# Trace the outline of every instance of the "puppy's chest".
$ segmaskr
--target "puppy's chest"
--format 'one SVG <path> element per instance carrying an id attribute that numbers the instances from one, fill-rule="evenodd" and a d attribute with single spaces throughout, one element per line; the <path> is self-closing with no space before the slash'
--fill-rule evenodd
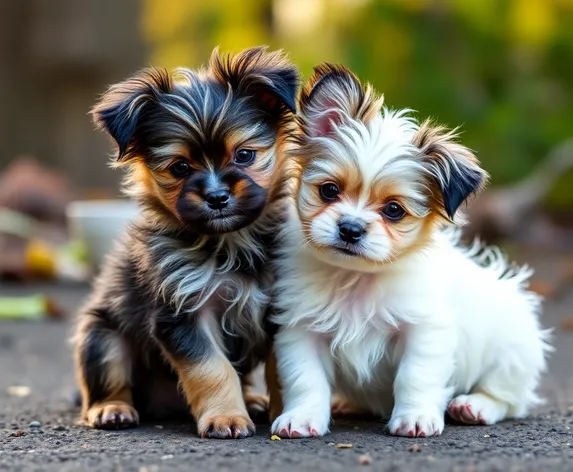
<path id="1" fill-rule="evenodd" d="M 405 334 L 407 327 L 403 325 L 390 325 L 383 321 L 368 320 L 362 326 L 356 327 L 352 326 L 342 331 L 329 335 L 328 340 L 333 357 L 337 377 L 351 385 L 359 385 L 361 389 L 376 388 L 376 385 L 388 383 L 392 379 L 394 370 L 403 352 Z"/>
<path id="2" fill-rule="evenodd" d="M 374 277 L 362 277 L 355 280 L 334 282 L 327 291 L 328 284 L 323 285 L 322 290 L 315 292 L 313 297 L 308 296 L 307 316 L 302 323 L 309 329 L 316 332 L 327 344 L 334 358 L 336 369 L 340 378 L 346 378 L 350 384 L 358 384 L 365 388 L 370 383 L 385 382 L 402 352 L 404 339 L 408 326 L 406 321 L 399 310 L 391 292 L 378 284 Z"/>
<path id="3" fill-rule="evenodd" d="M 258 316 L 268 301 L 268 292 L 270 288 L 270 278 L 263 266 L 263 259 L 259 256 L 255 257 L 247 253 L 237 253 L 229 252 L 197 255 L 186 251 L 177 251 L 168 258 L 177 263 L 169 265 L 165 261 L 159 264 L 161 280 L 160 289 L 163 295 L 177 311 L 209 312 L 217 316 Z"/>

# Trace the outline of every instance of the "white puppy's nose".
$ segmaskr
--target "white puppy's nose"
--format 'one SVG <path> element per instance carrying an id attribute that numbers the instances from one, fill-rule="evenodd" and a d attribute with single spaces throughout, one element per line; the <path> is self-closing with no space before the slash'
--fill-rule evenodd
<path id="1" fill-rule="evenodd" d="M 366 232 L 365 226 L 356 222 L 351 222 L 345 221 L 340 223 L 339 224 L 339 236 L 341 240 L 347 243 L 354 244 L 358 243 Z"/>

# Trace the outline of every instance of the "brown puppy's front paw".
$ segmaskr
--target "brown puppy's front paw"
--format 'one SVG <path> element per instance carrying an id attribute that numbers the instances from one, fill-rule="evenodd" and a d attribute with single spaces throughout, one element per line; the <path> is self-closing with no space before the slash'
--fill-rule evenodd
<path id="1" fill-rule="evenodd" d="M 91 407 L 87 413 L 87 422 L 89 426 L 99 429 L 124 429 L 137 426 L 139 422 L 139 416 L 137 411 L 130 405 L 122 401 L 110 401 L 97 404 Z"/>
<path id="2" fill-rule="evenodd" d="M 260 418 L 266 420 L 268 415 L 269 409 L 269 398 L 267 395 L 249 392 L 244 395 L 244 399 L 247 410 L 250 416 L 254 418 Z"/>
<path id="3" fill-rule="evenodd" d="M 202 438 L 225 439 L 239 439 L 249 437 L 254 435 L 256 429 L 254 424 L 248 416 L 238 415 L 219 415 L 205 418 L 200 420 L 198 426 L 199 434 Z"/>

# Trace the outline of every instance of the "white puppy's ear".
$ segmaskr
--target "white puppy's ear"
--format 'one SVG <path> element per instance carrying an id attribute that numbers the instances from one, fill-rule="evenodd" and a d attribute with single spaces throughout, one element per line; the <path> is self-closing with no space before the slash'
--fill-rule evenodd
<path id="1" fill-rule="evenodd" d="M 382 98 L 376 97 L 370 86 L 363 86 L 355 75 L 343 66 L 324 63 L 315 68 L 313 76 L 308 80 L 301 93 L 299 101 L 300 118 L 303 132 L 309 137 L 328 137 L 332 135 L 335 128 L 349 119 L 356 119 L 366 122 L 379 113 L 382 105 Z"/>
<path id="2" fill-rule="evenodd" d="M 413 140 L 413 144 L 420 150 L 422 161 L 432 178 L 431 188 L 435 189 L 435 195 L 440 213 L 445 213 L 449 219 L 453 221 L 458 209 L 472 194 L 476 194 L 482 190 L 488 178 L 488 174 L 480 166 L 476 157 L 470 149 L 456 142 L 457 135 L 455 130 L 449 131 L 444 127 L 433 125 L 428 119 L 420 127 Z"/>

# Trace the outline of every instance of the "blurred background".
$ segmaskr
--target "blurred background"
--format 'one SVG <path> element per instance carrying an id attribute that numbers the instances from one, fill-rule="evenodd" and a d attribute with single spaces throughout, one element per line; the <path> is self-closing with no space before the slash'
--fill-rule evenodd
<path id="1" fill-rule="evenodd" d="M 560 287 L 573 281 L 573 257 L 561 257 L 573 251 L 573 0 L 121 0 L 4 0 L 0 2 L 0 243 L 0 276 L 21 281 L 41 279 L 86 280 L 96 256 L 90 253 L 99 238 L 115 234 L 112 228 L 131 208 L 68 206 L 71 201 L 118 198 L 121 175 L 107 166 L 111 145 L 103 133 L 96 133 L 87 113 L 99 94 L 108 86 L 149 65 L 171 68 L 179 66 L 197 67 L 205 62 L 216 44 L 225 52 L 261 44 L 285 49 L 307 77 L 317 62 L 342 62 L 385 94 L 387 106 L 413 108 L 420 117 L 431 116 L 450 127 L 461 126 L 463 143 L 475 150 L 492 177 L 490 188 L 471 208 L 468 235 L 479 234 L 510 249 L 520 261 L 534 251 L 558 253 L 564 268 L 548 271 L 558 273 Z M 88 214 L 102 219 L 95 226 L 106 235 L 95 235 L 78 222 Z M 538 290 L 555 290 L 551 281 Z"/>
<path id="2" fill-rule="evenodd" d="M 216 44 L 225 52 L 262 44 L 285 49 L 307 78 L 315 64 L 324 61 L 344 63 L 385 95 L 387 106 L 413 108 L 421 119 L 430 116 L 450 127 L 461 126 L 463 143 L 475 150 L 492 177 L 489 189 L 468 208 L 470 224 L 465 230 L 467 239 L 479 234 L 488 242 L 500 244 L 517 263 L 528 263 L 536 269 L 531 288 L 546 297 L 542 325 L 555 328 L 555 352 L 543 392 L 560 414 L 571 414 L 573 407 L 573 98 L 573 0 L 0 0 L 0 373 L 0 429 L 3 424 L 24 425 L 31 419 L 73 423 L 75 414 L 64 400 L 74 385 L 69 347 L 66 343 L 75 314 L 90 290 L 88 282 L 135 207 L 119 199 L 121 172 L 108 168 L 111 143 L 103 133 L 96 132 L 87 112 L 107 86 L 128 77 L 143 66 L 196 67 L 206 62 Z"/>

